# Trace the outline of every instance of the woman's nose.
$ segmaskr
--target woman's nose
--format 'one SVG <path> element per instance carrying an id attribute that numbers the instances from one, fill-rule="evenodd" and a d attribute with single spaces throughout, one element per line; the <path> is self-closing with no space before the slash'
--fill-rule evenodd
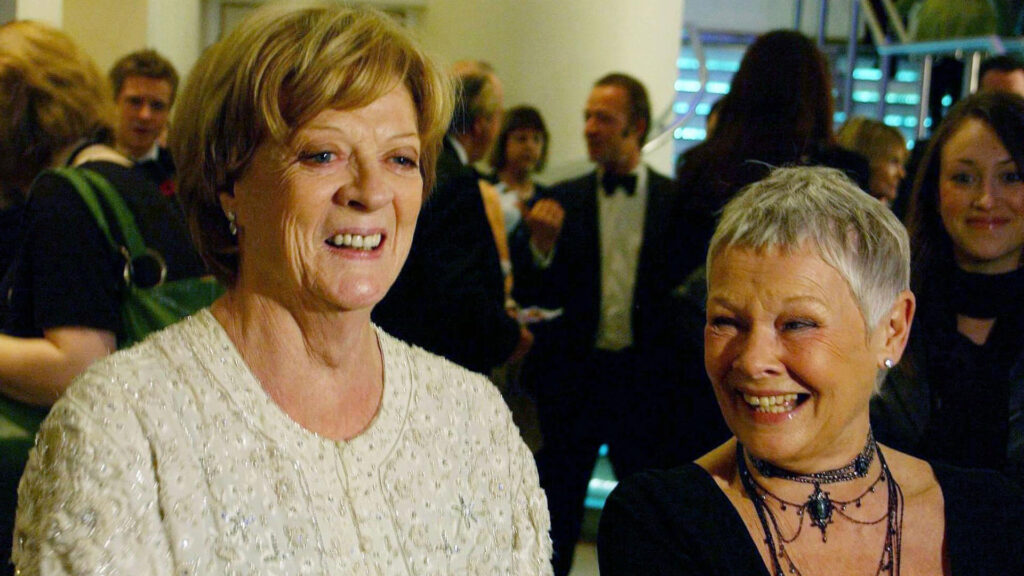
<path id="1" fill-rule="evenodd" d="M 783 372 L 779 358 L 778 343 L 773 329 L 754 327 L 738 342 L 733 368 L 753 379 L 759 379 L 778 375 Z"/>
<path id="2" fill-rule="evenodd" d="M 372 211 L 382 208 L 390 203 L 393 195 L 382 168 L 371 163 L 359 165 L 353 172 L 353 178 L 338 189 L 338 200 L 343 205 L 365 211 Z"/>

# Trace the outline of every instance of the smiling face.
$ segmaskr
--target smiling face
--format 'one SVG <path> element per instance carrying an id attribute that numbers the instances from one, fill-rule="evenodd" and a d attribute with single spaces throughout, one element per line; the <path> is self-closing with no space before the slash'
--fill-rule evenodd
<path id="1" fill-rule="evenodd" d="M 368 314 L 373 305 L 382 299 L 396 278 L 408 254 L 424 190 L 419 167 L 420 145 L 416 114 L 410 94 L 402 85 L 366 106 L 355 110 L 325 110 L 297 130 L 288 146 L 261 144 L 244 175 L 235 183 L 233 195 L 221 195 L 222 207 L 236 213 L 241 264 L 236 289 L 263 294 L 277 301 L 315 311 L 363 310 Z"/>
<path id="2" fill-rule="evenodd" d="M 994 274 L 1012 271 L 1019 267 L 1024 246 L 1024 185 L 1019 168 L 993 129 L 984 120 L 967 119 L 942 147 L 939 180 L 939 208 L 943 225 L 951 237 L 957 265 L 967 271 Z"/>
<path id="3" fill-rule="evenodd" d="M 133 158 L 141 158 L 152 148 L 167 124 L 171 107 L 172 87 L 168 80 L 129 75 L 124 81 L 116 100 L 118 112 L 117 147 Z"/>
<path id="4" fill-rule="evenodd" d="M 872 160 L 870 167 L 869 190 L 871 195 L 888 205 L 894 201 L 897 195 L 899 185 L 906 175 L 904 166 L 906 159 L 906 149 L 900 146 L 893 146 L 883 154 Z"/>
<path id="5" fill-rule="evenodd" d="M 869 335 L 857 304 L 845 279 L 807 243 L 789 252 L 773 249 L 763 251 L 734 247 L 727 248 L 714 258 L 710 269 L 705 338 L 705 365 L 727 424 L 751 454 L 797 471 L 818 471 L 845 464 L 862 449 L 869 427 L 868 406 L 879 368 L 887 353 L 898 361 L 898 354 L 886 349 L 885 329 L 879 328 Z"/>

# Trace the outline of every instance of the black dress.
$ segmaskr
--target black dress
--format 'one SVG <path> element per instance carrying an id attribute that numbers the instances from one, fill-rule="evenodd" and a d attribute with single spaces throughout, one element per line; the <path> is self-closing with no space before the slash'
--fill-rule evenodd
<path id="1" fill-rule="evenodd" d="M 606 502 L 597 541 L 601 576 L 650 575 L 697 576 L 770 575 L 753 540 L 737 510 L 706 471 L 693 463 L 668 471 L 653 471 L 636 475 L 619 485 Z M 954 575 L 987 576 L 1024 575 L 1024 492 L 996 473 L 985 471 L 971 471 L 940 465 L 932 465 L 945 501 L 946 534 L 945 541 Z"/>

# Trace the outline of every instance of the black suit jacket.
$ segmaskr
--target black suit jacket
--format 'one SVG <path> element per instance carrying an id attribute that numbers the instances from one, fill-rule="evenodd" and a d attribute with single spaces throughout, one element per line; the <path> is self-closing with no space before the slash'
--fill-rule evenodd
<path id="1" fill-rule="evenodd" d="M 600 315 L 601 293 L 600 233 L 598 228 L 597 175 L 593 173 L 559 184 L 548 190 L 546 195 L 558 201 L 567 213 L 556 246 L 553 261 L 546 270 L 538 269 L 534 264 L 525 227 L 520 227 L 512 247 L 515 276 L 515 297 L 520 304 L 565 309 L 562 318 L 544 327 L 538 326 L 539 334 L 547 333 L 542 346 L 568 359 L 582 359 L 594 349 Z M 675 188 L 672 181 L 648 169 L 646 211 L 633 300 L 632 319 L 634 347 L 643 352 L 656 342 L 663 329 L 660 325 L 661 309 L 671 289 L 682 281 L 682 272 L 675 264 L 679 253 L 678 227 L 671 222 Z"/>
<path id="2" fill-rule="evenodd" d="M 373 313 L 373 320 L 391 334 L 477 372 L 486 372 L 504 362 L 511 354 L 519 340 L 519 325 L 505 313 L 503 277 L 496 246 L 485 212 L 476 170 L 462 164 L 447 139 L 437 165 L 437 184 L 424 204 L 417 222 L 417 229 L 409 257 L 397 281 Z"/>

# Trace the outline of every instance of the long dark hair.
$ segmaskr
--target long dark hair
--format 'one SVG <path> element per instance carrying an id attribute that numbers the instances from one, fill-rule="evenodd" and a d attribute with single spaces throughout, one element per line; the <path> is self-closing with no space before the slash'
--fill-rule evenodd
<path id="1" fill-rule="evenodd" d="M 953 250 L 952 241 L 942 222 L 939 210 L 939 183 L 942 150 L 951 137 L 970 119 L 981 120 L 994 130 L 1003 145 L 1010 154 L 1018 170 L 1024 170 L 1024 99 L 1015 94 L 1000 92 L 987 92 L 973 95 L 957 103 L 949 112 L 932 138 L 919 167 L 911 193 L 906 221 L 911 243 L 912 255 L 912 287 L 916 292 L 927 286 L 930 277 L 938 267 L 947 266 L 953 261 Z"/>
<path id="2" fill-rule="evenodd" d="M 730 92 L 722 99 L 714 134 L 687 155 L 678 175 L 681 182 L 701 180 L 693 192 L 708 196 L 694 201 L 716 210 L 739 188 L 768 173 L 764 163 L 780 165 L 797 163 L 833 142 L 833 109 L 829 68 L 826 58 L 811 39 L 796 31 L 776 30 L 762 35 L 748 48 L 732 81 Z M 763 165 L 748 165 L 751 160 Z"/>

